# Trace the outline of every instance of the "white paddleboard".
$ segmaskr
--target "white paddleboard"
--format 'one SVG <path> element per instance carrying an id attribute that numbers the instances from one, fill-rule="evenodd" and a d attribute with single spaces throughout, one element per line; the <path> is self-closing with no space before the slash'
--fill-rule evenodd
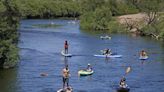
<path id="1" fill-rule="evenodd" d="M 63 50 L 62 49 L 61 54 L 66 57 L 71 57 L 73 55 L 68 53 L 69 54 L 65 54 Z"/>
<path id="2" fill-rule="evenodd" d="M 144 60 L 148 59 L 148 56 L 140 56 L 139 58 L 140 60 Z"/>
<path id="3" fill-rule="evenodd" d="M 108 56 L 104 55 L 93 55 L 96 57 L 103 57 L 116 58 L 121 58 L 123 56 L 121 55 L 106 55 Z"/>
<path id="4" fill-rule="evenodd" d="M 64 89 L 60 89 L 56 92 L 73 92 L 73 88 L 71 86 L 68 90 L 68 88 Z"/>
<path id="5" fill-rule="evenodd" d="M 62 92 L 63 90 L 64 89 L 60 89 L 56 92 Z"/>

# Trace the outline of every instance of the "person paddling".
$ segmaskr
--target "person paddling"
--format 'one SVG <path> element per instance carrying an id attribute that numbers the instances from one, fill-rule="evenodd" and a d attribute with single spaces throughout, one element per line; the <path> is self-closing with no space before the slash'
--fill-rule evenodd
<path id="1" fill-rule="evenodd" d="M 68 44 L 67 39 L 64 44 L 65 54 L 68 54 Z"/>
<path id="2" fill-rule="evenodd" d="M 92 68 L 90 64 L 88 62 L 88 65 L 86 69 L 88 71 L 92 71 Z"/>
<path id="3" fill-rule="evenodd" d="M 69 79 L 70 73 L 69 72 L 68 65 L 66 65 L 66 67 L 62 70 L 63 78 L 63 90 L 65 88 L 65 84 L 67 84 L 67 89 L 69 86 Z"/>
<path id="4" fill-rule="evenodd" d="M 120 87 L 122 88 L 126 88 L 127 86 L 126 81 L 125 83 L 126 79 L 124 76 L 120 81 Z"/>
<path id="5" fill-rule="evenodd" d="M 148 55 L 147 54 L 146 51 L 142 50 L 140 53 L 140 56 L 144 57 Z"/>
<path id="6" fill-rule="evenodd" d="M 107 48 L 107 49 L 104 50 L 104 55 L 106 55 L 106 59 L 108 55 L 111 55 L 111 50 Z"/>

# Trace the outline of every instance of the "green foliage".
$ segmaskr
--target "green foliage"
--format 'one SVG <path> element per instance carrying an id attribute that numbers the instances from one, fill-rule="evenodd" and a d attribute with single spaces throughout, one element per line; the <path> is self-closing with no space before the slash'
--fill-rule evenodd
<path id="1" fill-rule="evenodd" d="M 14 1 L 18 3 L 16 3 L 19 8 L 20 12 L 21 10 L 21 15 L 26 18 L 43 18 L 60 17 L 75 17 L 79 16 L 80 13 L 79 8 L 79 3 L 77 1 L 69 0 L 16 0 Z"/>
<path id="2" fill-rule="evenodd" d="M 136 7 L 130 4 L 123 2 L 118 2 L 117 5 L 117 15 L 131 14 L 138 13 L 139 12 L 137 8 L 136 10 Z"/>
<path id="3" fill-rule="evenodd" d="M 162 29 L 162 30 L 159 36 L 160 36 L 160 39 L 164 41 L 164 29 Z"/>
<path id="4" fill-rule="evenodd" d="M 19 12 L 20 11 L 22 16 L 24 17 L 31 18 L 43 18 L 60 17 L 77 17 L 82 14 L 89 12 L 93 12 L 94 11 L 98 8 L 100 8 L 103 6 L 111 9 L 112 15 L 118 15 L 125 14 L 134 13 L 138 12 L 134 5 L 130 4 L 131 5 L 127 5 L 130 3 L 125 2 L 123 2 L 127 0 L 122 0 L 121 2 L 116 0 L 14 0 L 14 1 L 19 8 Z"/>
<path id="5" fill-rule="evenodd" d="M 84 14 L 79 18 L 81 19 L 80 22 L 80 27 L 83 29 L 88 29 L 89 30 L 94 29 L 95 18 L 94 20 L 95 17 L 94 12 L 88 12 Z"/>
<path id="6" fill-rule="evenodd" d="M 18 60 L 18 47 L 17 49 L 16 45 L 12 44 L 12 41 L 8 40 L 4 40 L 0 42 L 0 48 L 1 46 L 0 53 L 0 57 L 2 61 L 3 59 L 3 67 L 7 67 L 5 66 L 10 67 L 14 67 L 16 64 Z"/>
<path id="7" fill-rule="evenodd" d="M 109 28 L 108 32 L 113 33 L 120 33 L 125 32 L 123 33 L 127 32 L 126 28 L 122 25 L 119 23 L 118 24 L 118 20 L 117 22 L 115 18 L 111 18 L 113 19 L 108 23 L 108 30 Z"/>
<path id="8" fill-rule="evenodd" d="M 111 19 L 112 15 L 110 9 L 111 8 L 105 7 L 100 7 L 102 8 L 97 8 L 95 11 L 95 16 L 96 14 L 95 19 L 95 28 L 93 29 L 99 30 L 103 30 L 107 29 L 108 25 L 108 23 Z"/>
<path id="9" fill-rule="evenodd" d="M 163 39 L 164 32 L 163 21 L 158 21 L 162 19 L 157 19 L 159 18 L 158 13 L 159 12 L 164 10 L 164 0 L 82 0 L 81 2 L 80 0 L 81 6 L 82 15 L 80 18 L 80 26 L 82 29 L 91 30 L 109 30 L 109 32 L 126 32 L 125 28 L 114 19 L 113 20 L 112 16 L 116 16 L 120 15 L 137 13 L 141 11 L 146 13 L 148 17 L 147 21 L 146 22 L 150 25 L 145 26 L 142 30 L 144 34 L 149 35 L 156 38 L 161 39 Z"/>
<path id="10" fill-rule="evenodd" d="M 79 2 L 83 4 L 82 6 L 82 10 L 83 12 L 81 17 L 80 18 L 81 22 L 80 23 L 81 28 L 84 29 L 102 30 L 109 30 L 109 28 L 112 29 L 115 27 L 117 27 L 118 23 L 110 22 L 112 17 L 113 16 L 132 13 L 136 13 L 138 12 L 138 8 L 137 10 L 136 7 L 132 5 L 128 5 L 128 3 L 123 0 L 124 1 L 110 0 L 84 0 L 84 1 Z M 109 27 L 110 23 L 114 26 Z M 112 30 L 111 32 L 113 32 Z"/>
<path id="11" fill-rule="evenodd" d="M 5 10 L 5 8 L 2 2 L 0 2 L 0 13 L 4 12 Z"/>
<path id="12" fill-rule="evenodd" d="M 146 25 L 142 30 L 144 34 L 149 35 L 157 39 L 159 39 L 164 40 L 164 25 L 163 27 L 164 23 L 164 19 L 161 19 L 161 20 L 155 23 L 150 25 Z"/>
<path id="13" fill-rule="evenodd" d="M 109 8 L 105 7 L 100 7 L 102 8 L 97 8 L 94 12 L 90 12 L 86 13 L 85 14 L 81 16 L 81 20 L 80 24 L 82 25 L 80 25 L 82 29 L 86 29 L 101 30 L 107 30 L 108 24 L 108 23 L 111 19 L 111 12 Z"/>
<path id="14" fill-rule="evenodd" d="M 162 0 L 142 0 L 138 3 L 139 9 L 143 12 L 152 12 L 156 11 L 156 12 L 160 10 L 163 6 L 160 4 L 164 4 L 164 1 Z"/>
<path id="15" fill-rule="evenodd" d="M 158 30 L 157 35 L 159 35 L 159 39 L 164 40 L 164 25 L 163 27 L 164 23 L 164 19 L 162 19 L 157 23 L 155 25 L 156 30 Z"/>
<path id="16" fill-rule="evenodd" d="M 1 16 L 0 21 L 0 65 L 1 69 L 3 67 L 9 68 L 10 67 L 14 67 L 18 61 L 18 50 L 17 46 L 18 38 L 18 34 L 17 30 L 19 23 L 19 12 L 17 8 L 17 6 L 14 1 L 5 0 L 1 0 L 0 3 L 0 13 L 1 11 L 0 18 Z"/>
<path id="17" fill-rule="evenodd" d="M 80 2 L 79 2 L 81 6 L 80 7 L 82 8 L 80 8 L 83 14 L 87 12 L 93 11 L 97 10 L 95 9 L 98 8 L 104 5 L 105 3 L 105 1 L 103 0 L 80 0 Z"/>

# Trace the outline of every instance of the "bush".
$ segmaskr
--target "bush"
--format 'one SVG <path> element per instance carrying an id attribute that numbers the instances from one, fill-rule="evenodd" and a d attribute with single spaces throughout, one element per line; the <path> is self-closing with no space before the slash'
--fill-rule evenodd
<path id="1" fill-rule="evenodd" d="M 81 19 L 80 22 L 80 28 L 82 29 L 86 29 L 90 30 L 94 29 L 94 25 L 95 19 L 94 21 L 95 15 L 94 17 L 94 12 L 89 12 L 84 14 L 79 18 Z"/>
<path id="2" fill-rule="evenodd" d="M 111 15 L 112 17 L 110 9 L 106 7 L 100 7 L 102 8 L 97 8 L 94 12 L 90 12 L 86 13 L 80 17 L 81 20 L 80 25 L 82 29 L 86 29 L 99 30 L 107 30 L 108 28 L 108 23 L 111 19 Z"/>
<path id="3" fill-rule="evenodd" d="M 130 4 L 128 4 L 124 2 L 118 2 L 117 5 L 117 15 L 131 14 L 138 13 L 139 11 L 136 7 Z"/>
<path id="4" fill-rule="evenodd" d="M 15 3 L 12 1 L 6 0 L 2 0 L 4 1 L 0 1 L 0 6 L 2 6 L 0 11 L 1 13 L 0 18 L 1 16 L 0 23 L 0 65 L 1 69 L 3 67 L 7 68 L 14 67 L 18 61 L 18 50 L 17 46 L 18 40 L 18 34 L 17 30 L 19 23 L 19 12 Z"/>
<path id="5" fill-rule="evenodd" d="M 157 38 L 155 39 L 159 39 L 164 40 L 164 25 L 163 27 L 164 23 L 164 20 L 162 20 L 160 21 L 150 25 L 147 25 L 143 28 L 142 29 L 143 34 L 151 36 Z"/>
<path id="6" fill-rule="evenodd" d="M 18 47 L 17 49 L 16 45 L 12 44 L 13 43 L 9 40 L 4 40 L 0 42 L 0 48 L 1 46 L 0 53 L 0 57 L 1 63 L 3 67 L 13 67 L 17 64 L 18 58 Z"/>
<path id="7" fill-rule="evenodd" d="M 122 33 L 127 32 L 126 28 L 117 21 L 115 21 L 117 20 L 113 18 L 108 24 L 108 30 L 109 28 L 108 32 L 113 33 Z"/>
<path id="8" fill-rule="evenodd" d="M 159 34 L 160 39 L 164 41 L 164 30 L 162 32 L 161 30 L 160 36 Z"/>

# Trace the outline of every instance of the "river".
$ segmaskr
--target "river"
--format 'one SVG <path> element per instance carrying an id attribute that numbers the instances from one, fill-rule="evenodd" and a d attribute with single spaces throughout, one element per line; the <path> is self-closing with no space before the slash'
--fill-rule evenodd
<path id="1" fill-rule="evenodd" d="M 132 69 L 126 76 L 126 83 L 130 86 L 131 90 L 130 92 L 164 92 L 164 46 L 162 42 L 159 42 L 150 38 L 142 37 L 135 37 L 130 35 L 122 34 L 109 34 L 113 38 L 110 40 L 102 40 L 99 38 L 101 34 L 94 33 L 83 31 L 79 29 L 79 24 L 70 23 L 71 20 L 21 20 L 19 44 L 20 52 L 20 61 L 15 69 L 0 70 L 0 92 L 55 92 L 62 87 L 62 78 L 61 71 L 66 63 L 68 63 L 71 75 L 70 80 L 70 85 L 74 88 L 74 92 L 114 92 L 121 78 L 125 73 L 126 67 L 131 65 Z M 101 50 L 105 48 L 111 48 L 113 52 L 123 55 L 123 58 L 108 58 L 108 59 L 96 57 L 92 56 L 95 54 L 99 54 Z M 79 69 L 82 69 L 86 67 L 89 62 L 92 65 L 94 70 L 95 71 L 93 75 L 84 77 L 79 77 L 77 73 Z M 69 46 L 69 52 L 74 55 L 69 58 L 65 59 L 60 53 L 63 48 L 64 40 L 68 40 Z M 63 25 L 56 28 L 44 28 L 34 27 L 31 25 L 38 24 L 48 24 L 53 23 Z M 140 61 L 138 55 L 140 50 L 145 49 L 149 54 L 149 59 L 145 61 Z M 49 74 L 46 76 L 41 76 L 40 73 L 44 73 Z"/>

